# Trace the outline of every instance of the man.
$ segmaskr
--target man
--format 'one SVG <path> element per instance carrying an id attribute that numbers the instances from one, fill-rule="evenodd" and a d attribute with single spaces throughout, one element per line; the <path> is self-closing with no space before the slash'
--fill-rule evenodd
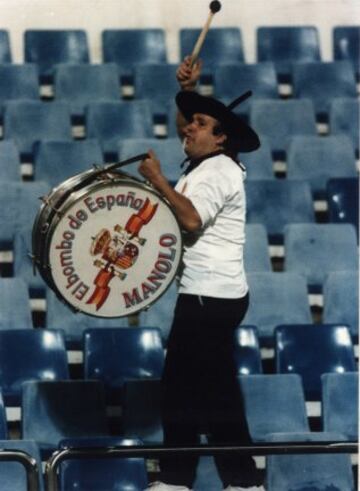
<path id="1" fill-rule="evenodd" d="M 200 75 L 200 63 L 192 65 L 189 57 L 178 67 L 177 78 L 182 89 L 175 98 L 179 109 L 178 128 L 189 164 L 174 190 L 162 174 L 160 164 L 153 152 L 140 164 L 139 171 L 170 203 L 184 231 L 183 267 L 179 279 L 179 293 L 169 340 L 162 384 L 163 390 L 163 413 L 164 443 L 168 445 L 193 445 L 199 443 L 199 433 L 206 433 L 210 442 L 216 444 L 247 444 L 251 442 L 233 360 L 234 330 L 242 320 L 248 308 L 249 294 L 243 264 L 243 255 L 245 215 L 245 200 L 244 187 L 245 169 L 235 160 L 238 151 L 252 151 L 259 147 L 259 141 L 255 132 L 230 110 L 246 97 L 241 97 L 228 107 L 216 100 L 199 95 L 194 90 Z M 214 460 L 226 490 L 261 490 L 259 475 L 252 457 L 227 454 Z M 196 476 L 197 458 L 185 455 L 180 457 L 165 457 L 160 460 L 161 480 L 147 489 L 154 491 L 191 489 Z"/>

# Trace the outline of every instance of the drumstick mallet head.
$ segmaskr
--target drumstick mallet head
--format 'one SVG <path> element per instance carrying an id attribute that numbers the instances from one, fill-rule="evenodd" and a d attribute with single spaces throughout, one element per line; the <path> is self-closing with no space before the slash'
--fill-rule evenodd
<path id="1" fill-rule="evenodd" d="M 213 0 L 210 4 L 209 7 L 212 13 L 214 14 L 220 11 L 221 7 L 221 3 L 217 0 Z"/>
<path id="2" fill-rule="evenodd" d="M 217 0 L 212 0 L 209 6 L 210 11 L 206 22 L 201 32 L 193 49 L 191 56 L 191 65 L 193 65 L 198 57 L 199 54 L 210 26 L 212 19 L 216 13 L 220 11 L 221 7 L 221 3 Z"/>

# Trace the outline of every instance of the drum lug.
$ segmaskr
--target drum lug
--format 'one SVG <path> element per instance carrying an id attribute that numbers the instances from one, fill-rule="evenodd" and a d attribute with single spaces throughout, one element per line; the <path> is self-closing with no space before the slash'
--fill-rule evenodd
<path id="1" fill-rule="evenodd" d="M 44 197 L 40 197 L 39 199 L 52 210 L 53 210 L 61 219 L 64 215 L 65 214 L 58 209 L 51 205 L 49 198 L 46 196 Z"/>

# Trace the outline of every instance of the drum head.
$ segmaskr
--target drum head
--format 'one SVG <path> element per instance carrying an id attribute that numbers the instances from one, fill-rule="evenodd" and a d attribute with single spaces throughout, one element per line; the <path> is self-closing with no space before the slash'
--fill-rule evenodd
<path id="1" fill-rule="evenodd" d="M 58 213 L 54 214 L 53 220 L 48 229 L 45 247 L 46 253 L 43 263 L 49 266 L 44 277 L 60 298 L 73 308 L 86 314 L 102 317 L 119 317 L 131 315 L 155 302 L 166 290 L 174 278 L 181 258 L 182 242 L 180 228 L 174 214 L 162 197 L 151 188 L 136 180 L 129 178 L 122 178 L 93 183 L 71 194 Z"/>

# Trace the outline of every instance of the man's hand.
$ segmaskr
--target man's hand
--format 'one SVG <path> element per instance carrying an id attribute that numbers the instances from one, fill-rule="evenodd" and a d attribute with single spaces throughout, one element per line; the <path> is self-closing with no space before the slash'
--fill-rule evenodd
<path id="1" fill-rule="evenodd" d="M 138 169 L 141 175 L 151 183 L 155 184 L 158 179 L 162 177 L 162 175 L 160 163 L 155 154 L 153 150 L 149 150 L 148 153 L 149 157 L 143 160 L 140 164 Z"/>
<path id="2" fill-rule="evenodd" d="M 184 60 L 180 65 L 177 71 L 176 76 L 182 90 L 194 90 L 199 79 L 200 78 L 202 63 L 200 60 L 196 61 L 191 67 L 191 63 L 192 59 L 191 56 L 187 56 Z"/>

